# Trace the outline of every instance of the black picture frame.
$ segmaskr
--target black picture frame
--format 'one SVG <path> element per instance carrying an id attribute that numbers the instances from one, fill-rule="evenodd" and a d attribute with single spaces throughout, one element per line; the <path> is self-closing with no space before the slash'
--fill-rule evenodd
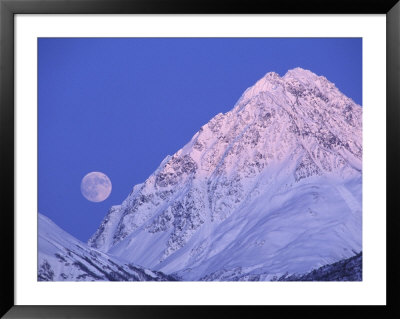
<path id="1" fill-rule="evenodd" d="M 176 0 L 50 0 L 45 1 L 33 0 L 0 0 L 1 47 L 0 52 L 0 154 L 1 180 L 4 187 L 1 193 L 1 222 L 0 241 L 2 245 L 0 269 L 1 304 L 0 313 L 5 318 L 148 318 L 181 317 L 189 318 L 214 316 L 220 318 L 232 315 L 240 316 L 301 317 L 325 316 L 339 318 L 370 316 L 377 318 L 386 318 L 399 317 L 398 297 L 399 277 L 396 273 L 398 262 L 398 248 L 395 244 L 400 243 L 397 228 L 398 224 L 398 207 L 396 197 L 397 190 L 396 183 L 399 176 L 397 166 L 399 162 L 400 112 L 400 66 L 399 62 L 400 52 L 400 3 L 396 0 L 319 0 L 251 1 L 226 2 L 215 0 L 194 1 Z M 61 14 L 113 14 L 130 13 L 143 14 L 147 13 L 158 14 L 228 14 L 232 13 L 251 14 L 385 14 L 387 19 L 386 47 L 387 51 L 387 103 L 386 107 L 387 139 L 387 203 L 387 306 L 238 306 L 234 307 L 222 306 L 25 306 L 15 305 L 14 298 L 14 112 L 14 14 Z"/>

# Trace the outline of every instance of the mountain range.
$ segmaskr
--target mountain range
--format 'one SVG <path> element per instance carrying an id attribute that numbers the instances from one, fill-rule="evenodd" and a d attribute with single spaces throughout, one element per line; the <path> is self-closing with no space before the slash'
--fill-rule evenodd
<path id="1" fill-rule="evenodd" d="M 150 275 L 149 280 L 298 280 L 318 269 L 330 270 L 329 266 L 350 260 L 358 275 L 328 276 L 320 278 L 337 278 L 332 280 L 361 280 L 362 222 L 362 108 L 324 77 L 300 68 L 296 68 L 281 76 L 271 71 L 245 91 L 231 111 L 218 114 L 200 129 L 186 145 L 171 156 L 167 156 L 143 184 L 135 185 L 122 204 L 111 207 L 98 229 L 86 244 L 78 243 L 44 217 L 39 215 L 39 271 L 49 266 L 55 274 L 50 280 L 79 280 L 85 276 L 91 280 L 108 280 L 107 273 L 121 274 L 120 266 L 127 275 L 118 280 L 148 280 L 140 274 Z M 68 274 L 59 268 L 62 263 L 74 264 L 76 268 Z M 47 229 L 57 229 L 45 236 Z M 97 276 L 88 273 L 87 268 Z"/>

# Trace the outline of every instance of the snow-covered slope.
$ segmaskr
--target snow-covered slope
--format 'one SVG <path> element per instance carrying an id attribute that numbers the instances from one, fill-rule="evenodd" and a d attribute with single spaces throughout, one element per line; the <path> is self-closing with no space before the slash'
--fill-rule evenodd
<path id="1" fill-rule="evenodd" d="M 38 280 L 41 281 L 168 281 L 175 280 L 175 278 L 130 264 L 124 263 L 115 258 L 89 247 L 61 229 L 49 219 L 41 214 L 38 214 Z"/>
<path id="2" fill-rule="evenodd" d="M 189 143 L 172 156 L 165 158 L 156 171 L 142 184 L 136 185 L 121 205 L 112 207 L 99 228 L 89 241 L 90 246 L 143 266 L 178 275 L 187 280 L 198 280 L 218 271 L 233 271 L 239 268 L 247 273 L 266 274 L 264 281 L 288 273 L 305 273 L 321 266 L 352 256 L 361 249 L 362 123 L 362 108 L 344 95 L 327 78 L 299 68 L 288 71 L 283 78 L 273 72 L 268 73 L 253 86 L 247 89 L 231 111 L 214 117 L 195 134 Z"/>

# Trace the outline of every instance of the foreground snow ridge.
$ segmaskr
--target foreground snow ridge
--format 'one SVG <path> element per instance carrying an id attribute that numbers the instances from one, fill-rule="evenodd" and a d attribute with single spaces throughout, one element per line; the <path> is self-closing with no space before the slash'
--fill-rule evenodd
<path id="1" fill-rule="evenodd" d="M 136 185 L 121 205 L 112 207 L 88 243 L 91 248 L 152 270 L 161 272 L 183 280 L 276 280 L 280 278 L 298 278 L 323 266 L 353 257 L 362 250 L 362 108 L 344 95 L 324 77 L 297 67 L 281 77 L 272 71 L 245 91 L 232 110 L 224 114 L 218 114 L 202 127 L 182 149 L 164 159 L 158 168 L 144 183 Z M 327 277 L 355 280 L 361 276 Z"/>
<path id="2" fill-rule="evenodd" d="M 126 263 L 121 261 L 117 258 L 107 255 L 89 247 L 61 229 L 49 219 L 41 214 L 38 214 L 38 281 L 176 281 L 174 277 L 146 269 L 130 263 Z"/>

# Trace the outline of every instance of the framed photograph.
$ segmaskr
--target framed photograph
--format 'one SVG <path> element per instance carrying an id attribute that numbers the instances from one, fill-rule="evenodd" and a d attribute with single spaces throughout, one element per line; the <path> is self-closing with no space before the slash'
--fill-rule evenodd
<path id="1" fill-rule="evenodd" d="M 380 317 L 390 317 L 399 312 L 395 304 L 394 245 L 397 241 L 394 192 L 398 154 L 397 145 L 399 86 L 399 4 L 395 1 L 351 1 L 344 7 L 332 1 L 316 4 L 311 1 L 276 3 L 236 3 L 228 8 L 221 3 L 166 1 L 26 1 L 1 1 L 1 159 L 5 193 L 2 269 L 2 314 L 6 318 L 29 317 L 81 317 L 113 318 L 186 316 L 214 314 L 218 317 L 233 311 L 249 316 L 256 306 L 267 315 L 319 316 L 328 309 L 337 316 L 352 316 L 373 311 Z"/>

